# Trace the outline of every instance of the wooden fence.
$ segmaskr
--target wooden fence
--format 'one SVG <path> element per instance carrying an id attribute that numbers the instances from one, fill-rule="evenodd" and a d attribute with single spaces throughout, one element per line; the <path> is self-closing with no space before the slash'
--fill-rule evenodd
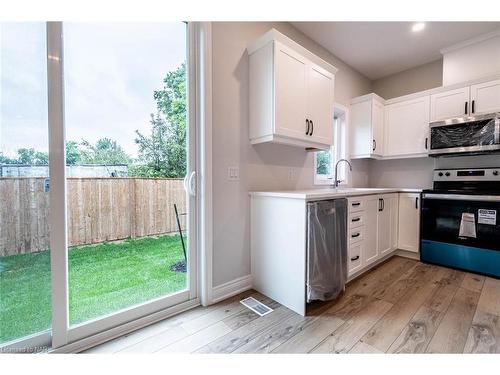
<path id="1" fill-rule="evenodd" d="M 181 213 L 186 211 L 186 198 L 181 179 L 113 178 L 67 178 L 68 200 L 68 236 L 69 246 L 97 243 L 122 239 L 164 234 L 178 231 L 173 204 L 176 203 Z M 49 193 L 44 192 L 44 178 L 0 178 L 0 256 L 42 251 L 49 249 Z M 186 223 L 182 218 L 181 223 Z"/>

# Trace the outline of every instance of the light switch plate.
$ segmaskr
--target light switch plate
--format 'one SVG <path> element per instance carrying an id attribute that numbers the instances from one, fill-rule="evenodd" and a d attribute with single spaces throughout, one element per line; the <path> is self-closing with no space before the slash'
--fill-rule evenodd
<path id="1" fill-rule="evenodd" d="M 228 175 L 227 177 L 229 181 L 238 181 L 239 179 L 239 167 L 228 167 Z"/>

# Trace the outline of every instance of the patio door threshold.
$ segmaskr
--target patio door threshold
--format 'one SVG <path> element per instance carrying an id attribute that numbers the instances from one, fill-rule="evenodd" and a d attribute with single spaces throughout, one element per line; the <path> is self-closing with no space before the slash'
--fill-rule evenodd
<path id="1" fill-rule="evenodd" d="M 199 297 L 187 301 L 175 304 L 167 308 L 144 315 L 145 309 L 154 310 L 157 301 L 151 302 L 145 305 L 125 310 L 117 314 L 82 325 L 74 327 L 69 329 L 68 334 L 71 342 L 67 344 L 54 349 L 49 350 L 49 353 L 77 353 L 145 327 L 180 313 L 191 309 L 200 305 Z M 109 324 L 114 319 L 118 325 L 108 329 L 104 328 L 101 332 L 89 336 L 87 332 L 95 332 L 100 325 Z M 142 316 L 133 320 L 129 320 L 134 315 Z M 183 296 L 187 291 L 178 294 Z M 127 318 L 128 321 L 118 322 Z"/>

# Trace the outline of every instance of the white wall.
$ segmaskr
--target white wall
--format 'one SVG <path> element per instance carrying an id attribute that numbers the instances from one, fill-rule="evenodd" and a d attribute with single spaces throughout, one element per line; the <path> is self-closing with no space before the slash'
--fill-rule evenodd
<path id="1" fill-rule="evenodd" d="M 250 146 L 248 138 L 248 59 L 246 48 L 248 44 L 273 27 L 291 38 L 338 68 L 335 91 L 336 100 L 342 104 L 348 105 L 352 97 L 370 93 L 372 83 L 287 23 L 240 22 L 238 23 L 213 23 L 212 35 L 213 41 L 213 223 L 214 233 L 213 285 L 217 286 L 250 274 L 249 229 L 249 199 L 248 192 L 252 190 L 308 188 L 313 187 L 313 155 L 300 148 L 277 145 L 262 145 Z M 363 187 L 368 182 L 368 161 L 355 162 L 354 182 Z M 240 180 L 236 182 L 227 182 L 227 170 L 228 166 L 240 166 Z M 290 168 L 293 168 L 294 175 L 292 179 L 288 178 Z"/>
<path id="2" fill-rule="evenodd" d="M 500 31 L 496 33 L 497 36 L 487 39 L 481 42 L 468 45 L 464 47 L 452 50 L 443 54 L 443 85 L 450 85 L 487 76 L 500 73 Z"/>
<path id="3" fill-rule="evenodd" d="M 435 159 L 431 158 L 415 158 L 412 159 L 378 160 L 370 160 L 369 179 L 369 187 L 376 187 L 419 188 L 428 188 L 432 187 L 432 172 L 434 168 Z"/>
<path id="4" fill-rule="evenodd" d="M 440 59 L 411 69 L 410 69 L 376 80 L 372 82 L 372 91 L 385 99 L 389 99 L 425 90 L 442 86 L 443 72 L 443 60 Z"/>

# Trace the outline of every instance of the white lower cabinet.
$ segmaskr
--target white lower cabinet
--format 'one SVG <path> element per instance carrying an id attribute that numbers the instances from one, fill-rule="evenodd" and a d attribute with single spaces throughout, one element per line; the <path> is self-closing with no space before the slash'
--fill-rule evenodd
<path id="1" fill-rule="evenodd" d="M 349 225 L 348 238 L 349 249 L 348 264 L 349 275 L 356 273 L 397 249 L 398 239 L 398 194 L 382 194 L 348 198 L 349 204 L 348 227 Z"/>
<path id="2" fill-rule="evenodd" d="M 420 194 L 416 193 L 399 193 L 399 217 L 398 219 L 399 223 L 398 248 L 404 250 L 417 253 L 419 252 L 419 241 L 420 219 Z"/>

